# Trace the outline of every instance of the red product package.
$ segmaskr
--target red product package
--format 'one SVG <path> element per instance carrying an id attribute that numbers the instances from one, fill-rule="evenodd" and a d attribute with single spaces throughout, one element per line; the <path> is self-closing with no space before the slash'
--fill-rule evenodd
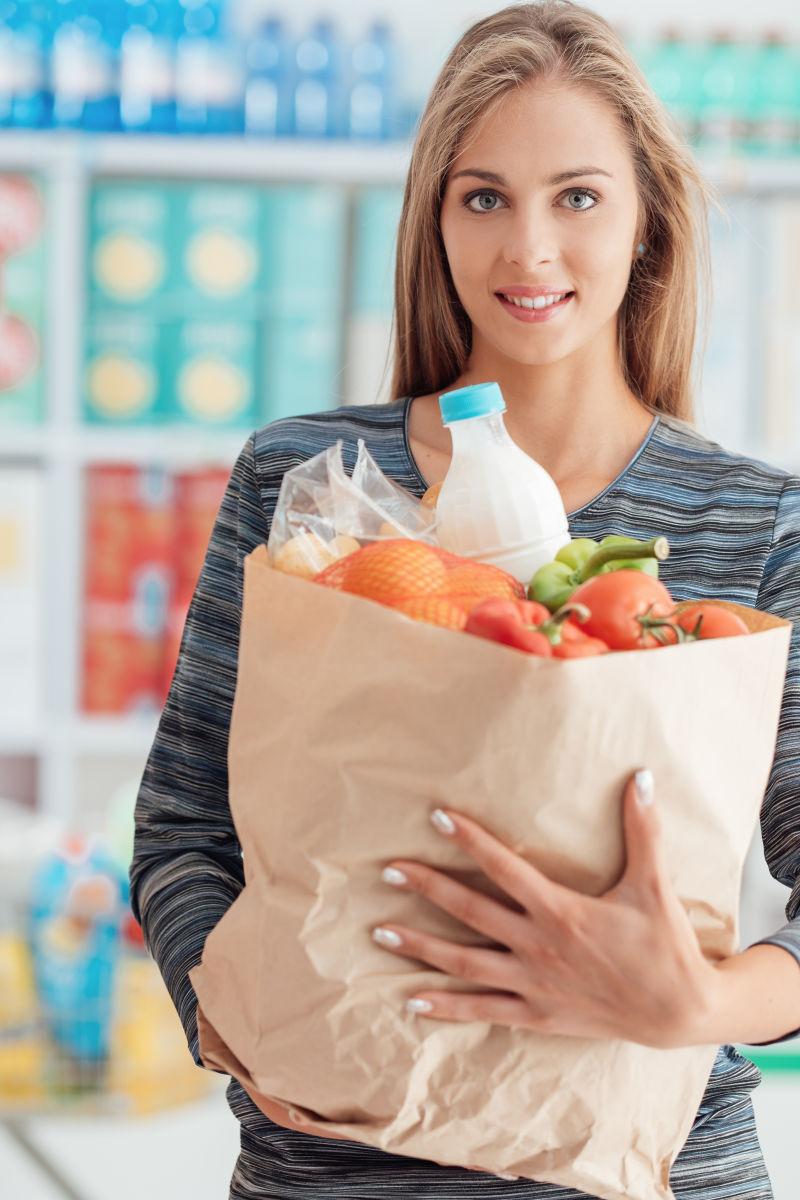
<path id="1" fill-rule="evenodd" d="M 86 512 L 85 527 L 82 710 L 90 714 L 115 714 L 156 711 L 160 705 L 161 659 L 171 575 L 172 525 L 171 475 L 163 469 L 125 465 L 92 466 L 86 473 Z"/>
<path id="2" fill-rule="evenodd" d="M 174 500 L 171 561 L 173 565 L 172 584 L 168 607 L 162 653 L 160 693 L 163 704 L 173 676 L 188 609 L 203 562 L 211 533 L 229 477 L 229 470 L 219 467 L 206 467 L 178 472 L 174 478 Z"/>

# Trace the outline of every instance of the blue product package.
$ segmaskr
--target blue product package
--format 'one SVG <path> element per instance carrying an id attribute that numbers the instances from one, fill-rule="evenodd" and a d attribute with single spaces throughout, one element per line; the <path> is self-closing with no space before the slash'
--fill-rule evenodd
<path id="1" fill-rule="evenodd" d="M 326 310 L 304 314 L 274 315 L 265 323 L 264 352 L 264 404 L 263 419 L 269 421 L 336 407 L 344 401 L 341 392 L 341 335 L 338 312 Z"/>
<path id="2" fill-rule="evenodd" d="M 131 132 L 173 133 L 176 125 L 175 69 L 178 18 L 176 5 L 152 0 L 126 0 L 124 30 L 121 42 L 119 86 L 120 96 L 120 122 L 123 130 Z"/>
<path id="3" fill-rule="evenodd" d="M 39 1006 L 56 1065 L 51 1082 L 54 1089 L 78 1090 L 100 1086 L 110 1047 L 115 984 L 120 942 L 120 933 L 128 902 L 127 881 L 117 865 L 96 839 L 75 835 L 65 839 L 57 851 L 43 861 L 32 882 L 27 929 Z"/>
<path id="4" fill-rule="evenodd" d="M 247 46 L 247 80 L 245 98 L 245 133 L 267 137 L 282 137 L 291 133 L 291 41 L 280 18 L 274 17 L 262 22 Z"/>
<path id="5" fill-rule="evenodd" d="M 304 314 L 323 307 L 329 312 L 340 308 L 344 282 L 347 200 L 344 189 L 332 184 L 289 184 L 266 188 L 264 199 L 265 290 L 268 312 L 275 315 Z"/>
<path id="6" fill-rule="evenodd" d="M 119 127 L 118 69 L 124 10 L 122 0 L 57 0 L 51 64 L 53 99 L 53 124 L 58 127 L 79 128 L 97 132 L 117 131 Z"/>

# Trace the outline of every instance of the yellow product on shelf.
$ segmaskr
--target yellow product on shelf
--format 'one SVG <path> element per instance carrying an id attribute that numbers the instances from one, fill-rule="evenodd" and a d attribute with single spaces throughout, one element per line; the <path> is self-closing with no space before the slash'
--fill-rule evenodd
<path id="1" fill-rule="evenodd" d="M 207 182 L 188 185 L 177 191 L 174 210 L 175 230 L 172 287 L 181 311 L 187 314 L 215 312 L 232 316 L 255 316 L 263 294 L 264 256 L 261 235 L 263 220 L 263 195 L 260 189 L 248 184 Z"/>
<path id="2" fill-rule="evenodd" d="M 117 1017 L 112 1040 L 108 1079 L 108 1087 L 115 1099 L 139 1114 L 192 1101 L 206 1094 L 211 1084 L 209 1075 L 195 1065 L 187 1047 L 184 1033 L 166 988 L 153 962 L 144 955 L 123 957 L 119 964 Z"/>
<path id="3" fill-rule="evenodd" d="M 156 290 L 163 277 L 165 268 L 163 254 L 154 246 L 135 234 L 121 231 L 107 235 L 94 249 L 94 275 L 100 286 L 111 296 L 121 301 L 136 303 L 146 299 Z"/>
<path id="4" fill-rule="evenodd" d="M 26 943 L 20 935 L 0 932 L 0 1111 L 5 1108 L 24 1108 L 34 1105 L 44 1098 L 43 1080 L 45 1075 L 45 1043 L 36 1017 L 37 1003 L 31 961 Z"/>
<path id="5" fill-rule="evenodd" d="M 168 252 L 173 191 L 168 185 L 148 182 L 135 184 L 115 181 L 97 184 L 91 193 L 90 266 L 91 297 L 95 310 L 105 309 L 109 304 L 127 308 L 146 304 L 162 296 L 168 286 Z"/>
<path id="6" fill-rule="evenodd" d="M 161 330 L 157 322 L 137 317 L 114 313 L 95 317 L 90 321 L 87 339 L 84 386 L 84 411 L 87 419 L 97 422 L 112 423 L 148 422 L 158 420 L 160 413 Z"/>
<path id="7" fill-rule="evenodd" d="M 166 390 L 176 407 L 172 419 L 206 425 L 254 425 L 257 420 L 256 398 L 258 390 L 256 349 L 258 325 L 251 321 L 197 319 L 175 323 L 172 355 L 174 376 Z"/>

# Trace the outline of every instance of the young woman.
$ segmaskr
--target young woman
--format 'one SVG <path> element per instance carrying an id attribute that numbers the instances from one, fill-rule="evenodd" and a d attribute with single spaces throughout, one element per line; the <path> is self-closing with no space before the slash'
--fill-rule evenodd
<path id="1" fill-rule="evenodd" d="M 243 557 L 266 539 L 283 472 L 342 438 L 351 464 L 361 436 L 384 471 L 417 496 L 446 475 L 451 447 L 436 406 L 442 391 L 493 379 L 503 387 L 510 435 L 552 474 L 565 501 L 572 536 L 667 534 L 674 550 L 660 570 L 675 598 L 721 597 L 800 618 L 800 478 L 723 448 L 693 429 L 691 387 L 698 265 L 703 253 L 707 190 L 668 118 L 616 35 L 600 17 L 565 0 L 508 7 L 471 27 L 454 47 L 436 82 L 420 123 L 407 180 L 397 248 L 393 397 L 387 405 L 339 409 L 276 422 L 252 434 L 234 467 L 189 614 L 178 667 L 143 778 L 131 879 L 134 908 L 184 1024 L 192 1054 L 199 1065 L 195 997 L 188 979 L 208 934 L 243 887 L 242 862 L 228 804 L 226 750 L 236 678 Z M 670 1180 L 682 1200 L 764 1200 L 772 1195 L 749 1100 L 761 1074 L 731 1043 L 765 1044 L 796 1036 L 800 1020 L 800 641 L 794 636 L 775 758 L 763 804 L 762 829 L 769 868 L 791 891 L 784 928 L 718 965 L 707 963 L 662 867 L 656 805 L 637 807 L 631 780 L 624 791 L 628 861 L 625 892 L 594 906 L 580 945 L 564 946 L 531 915 L 548 882 L 474 824 L 456 819 L 457 837 L 477 855 L 495 852 L 531 904 L 477 908 L 476 927 L 514 920 L 516 947 L 530 934 L 541 953 L 498 955 L 470 964 L 474 995 L 426 994 L 435 1020 L 481 1019 L 582 1036 L 624 1037 L 650 1045 L 720 1044 L 705 1096 Z M 343 1198 L 498 1196 L 579 1200 L 575 1191 L 380 1152 L 363 1144 L 298 1132 L 283 1109 L 231 1082 L 227 1097 L 243 1129 L 230 1197 Z M 408 883 L 443 908 L 462 912 L 463 892 L 430 869 L 404 862 Z M 403 930 L 399 952 L 452 974 L 456 964 L 447 944 Z M 480 997 L 480 984 L 508 990 L 506 999 Z"/>

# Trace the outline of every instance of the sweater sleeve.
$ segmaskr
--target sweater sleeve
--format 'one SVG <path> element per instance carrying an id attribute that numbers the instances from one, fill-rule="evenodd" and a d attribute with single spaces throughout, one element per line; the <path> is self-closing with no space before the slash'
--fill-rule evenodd
<path id="1" fill-rule="evenodd" d="M 142 925 L 146 946 L 157 964 L 180 1017 L 194 1061 L 201 1067 L 196 1022 L 196 998 L 187 974 L 200 960 L 206 938 L 243 887 L 242 857 L 228 802 L 227 741 L 236 681 L 244 557 L 267 538 L 268 522 L 255 477 L 254 440 L 251 436 L 236 461 L 218 513 L 185 624 L 177 666 L 142 779 L 136 805 L 134 850 L 130 873 L 132 911 Z"/>
<path id="2" fill-rule="evenodd" d="M 761 810 L 760 823 L 765 855 L 771 875 L 790 890 L 785 910 L 787 921 L 780 929 L 754 943 L 780 946 L 796 960 L 800 971 L 800 477 L 791 476 L 786 479 L 778 504 L 772 542 L 760 585 L 756 607 L 793 621 L 788 665 L 778 729 L 775 754 Z M 799 1028 L 779 1038 L 751 1045 L 767 1045 L 792 1039 L 800 1034 Z"/>

